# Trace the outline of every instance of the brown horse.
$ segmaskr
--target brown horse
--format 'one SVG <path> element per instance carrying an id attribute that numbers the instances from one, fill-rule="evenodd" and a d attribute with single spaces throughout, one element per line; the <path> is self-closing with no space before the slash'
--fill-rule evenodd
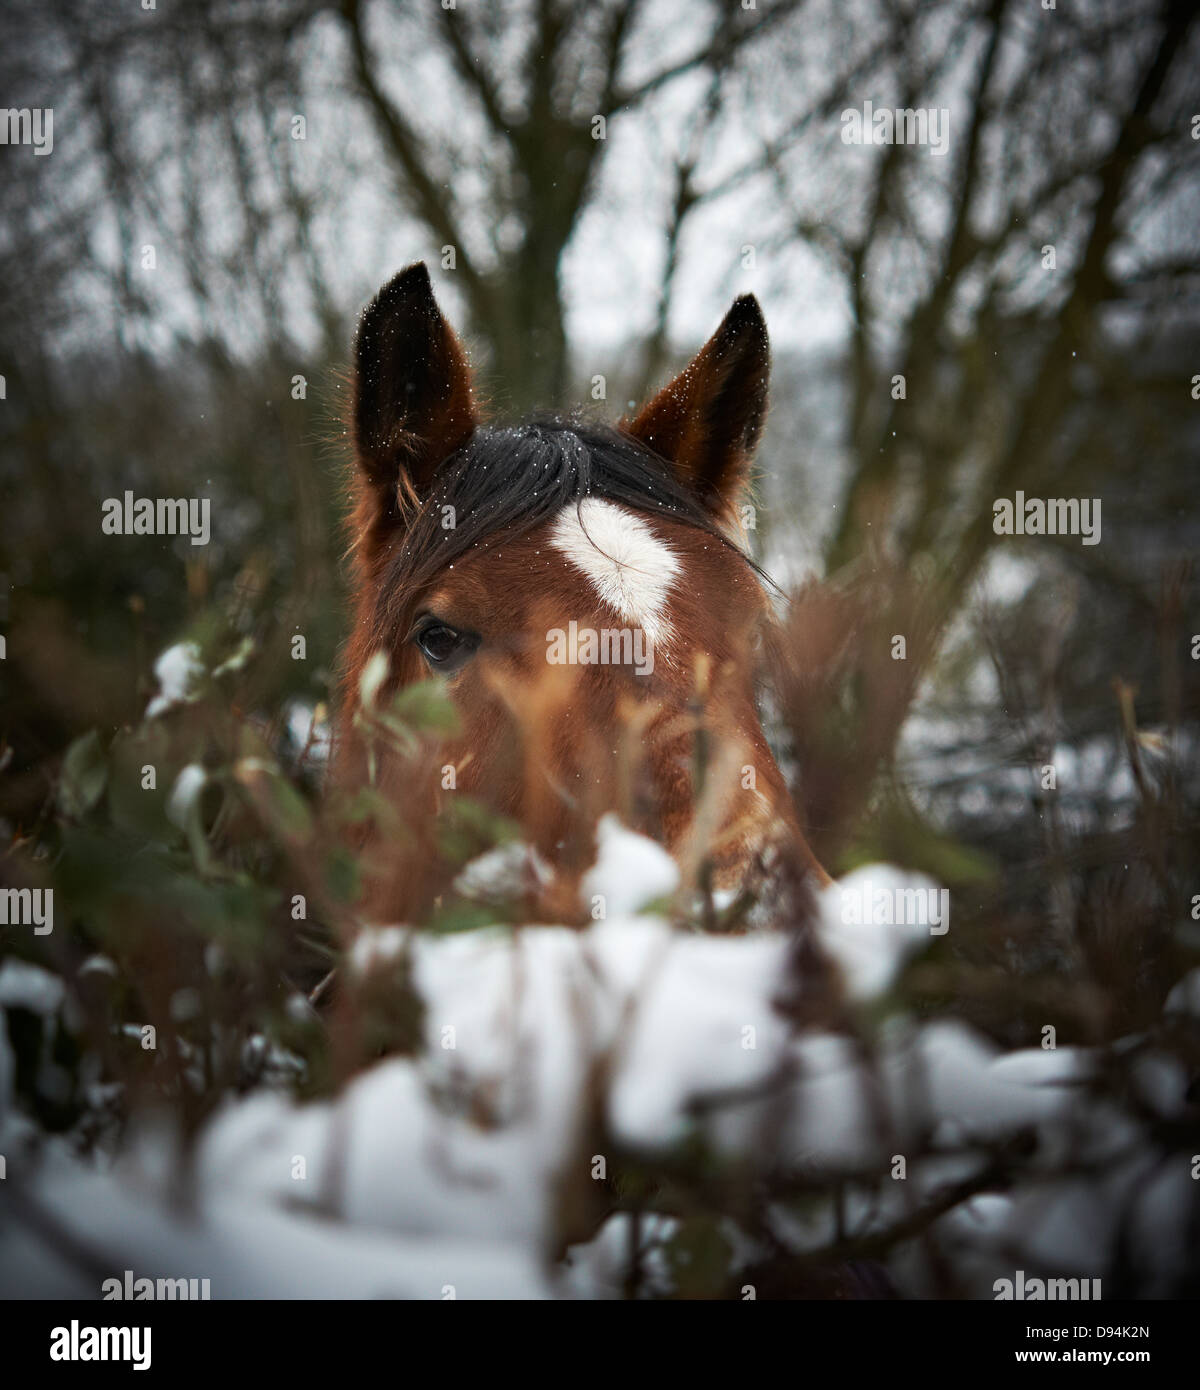
<path id="1" fill-rule="evenodd" d="M 370 777 L 405 827 L 403 845 L 377 823 L 362 836 L 369 881 L 363 908 L 378 921 L 413 914 L 436 892 L 432 828 L 447 797 L 465 794 L 519 823 L 544 862 L 570 880 L 594 858 L 596 821 L 608 810 L 662 842 L 696 881 L 734 887 L 773 844 L 790 844 L 807 872 L 828 881 L 802 839 L 789 794 L 763 733 L 755 703 L 756 646 L 771 615 L 759 572 L 737 543 L 737 508 L 766 409 L 770 349 L 763 315 L 753 296 L 738 297 L 720 327 L 682 374 L 617 429 L 556 417 L 504 429 L 481 423 L 466 354 L 437 306 L 425 266 L 417 263 L 398 274 L 365 309 L 357 336 L 353 383 L 355 623 L 345 654 L 338 775 L 353 787 Z M 444 678 L 459 729 L 425 764 L 394 755 L 371 762 L 353 720 L 363 670 L 376 651 L 388 656 L 387 694 L 432 676 Z"/>

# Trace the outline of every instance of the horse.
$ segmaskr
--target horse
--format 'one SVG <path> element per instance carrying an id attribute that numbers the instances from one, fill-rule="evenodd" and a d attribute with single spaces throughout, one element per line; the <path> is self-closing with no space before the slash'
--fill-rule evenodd
<path id="1" fill-rule="evenodd" d="M 368 784 L 397 817 L 361 829 L 358 845 L 368 865 L 362 910 L 374 920 L 400 920 L 428 906 L 438 888 L 434 829 L 450 798 L 465 796 L 519 827 L 548 875 L 573 884 L 595 857 L 597 824 L 608 811 L 664 845 L 695 883 L 732 891 L 778 845 L 786 845 L 815 886 L 830 882 L 808 846 L 756 709 L 755 661 L 773 615 L 762 572 L 745 552 L 740 507 L 766 413 L 770 354 L 766 322 L 754 296 L 741 295 L 691 363 L 631 417 L 611 426 L 581 416 L 537 416 L 516 425 L 492 424 L 479 403 L 466 352 L 438 306 L 426 266 L 418 262 L 397 274 L 365 307 L 355 339 L 350 382 L 352 626 L 343 655 L 335 776 L 349 792 Z M 379 652 L 387 658 L 381 700 L 431 677 L 443 683 L 456 728 L 426 762 L 370 749 L 355 718 L 365 670 Z"/>

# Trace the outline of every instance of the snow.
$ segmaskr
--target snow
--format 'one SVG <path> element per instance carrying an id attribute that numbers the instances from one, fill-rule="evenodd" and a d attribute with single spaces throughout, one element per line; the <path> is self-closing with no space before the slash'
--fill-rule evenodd
<path id="1" fill-rule="evenodd" d="M 294 699 L 287 706 L 287 730 L 293 746 L 297 753 L 304 752 L 306 764 L 321 767 L 328 763 L 332 747 L 331 729 L 323 706 L 317 706 Z"/>
<path id="2" fill-rule="evenodd" d="M 929 944 L 931 934 L 929 920 L 913 922 L 875 922 L 867 909 L 877 900 L 905 904 L 904 893 L 926 894 L 939 891 L 936 884 L 926 876 L 905 874 L 889 865 L 870 865 L 851 872 L 821 895 L 817 925 L 820 942 L 841 968 L 850 995 L 858 1000 L 873 998 L 887 991 L 908 957 Z"/>
<path id="3" fill-rule="evenodd" d="M 207 781 L 207 773 L 203 767 L 195 763 L 184 766 L 176 778 L 167 801 L 166 812 L 168 819 L 181 828 L 186 829 L 199 797 Z"/>
<path id="4" fill-rule="evenodd" d="M 551 869 L 533 848 L 521 843 L 510 843 L 496 848 L 478 857 L 465 866 L 455 879 L 454 888 L 467 897 L 482 901 L 519 899 L 524 892 L 544 886 L 552 880 Z"/>
<path id="5" fill-rule="evenodd" d="M 43 1016 L 53 1016 L 63 1004 L 64 986 L 56 976 L 37 966 L 11 958 L 0 964 L 0 1009 L 23 1008 Z"/>
<path id="6" fill-rule="evenodd" d="M 166 649 L 155 662 L 154 670 L 160 686 L 160 692 L 152 698 L 147 707 L 146 718 L 154 718 L 174 707 L 195 698 L 195 686 L 204 673 L 199 649 L 195 643 L 183 642 Z"/>
<path id="7" fill-rule="evenodd" d="M 56 1184 L 55 1215 L 94 1251 L 106 1277 L 134 1269 L 138 1276 L 209 1278 L 211 1298 L 281 1298 L 528 1299 L 548 1297 L 549 1287 L 536 1259 L 528 1251 L 492 1242 L 477 1243 L 450 1238 L 394 1240 L 385 1233 L 327 1220 L 302 1220 L 285 1210 L 232 1194 L 204 1203 L 196 1220 L 163 1204 L 147 1220 L 144 1193 L 99 1176 L 71 1173 Z M 5 1234 L 0 1263 L 0 1297 L 98 1297 L 98 1281 L 71 1268 L 22 1225 L 12 1224 Z"/>
<path id="8" fill-rule="evenodd" d="M 1169 993 L 1165 1005 L 1165 1011 L 1168 1015 L 1179 1014 L 1195 1019 L 1200 1019 L 1200 966 L 1193 969 L 1180 980 Z"/>
<path id="9" fill-rule="evenodd" d="M 678 868 L 673 858 L 658 844 L 626 829 L 613 814 L 601 818 L 597 829 L 598 851 L 596 862 L 583 880 L 584 900 L 601 898 L 607 916 L 620 916 L 644 908 L 657 899 L 671 896 L 678 886 Z"/>
<path id="10" fill-rule="evenodd" d="M 602 1177 L 619 1169 L 619 1154 L 666 1158 L 686 1143 L 737 1164 L 745 1179 L 843 1175 L 845 1220 L 861 1231 L 880 1229 L 945 1188 L 984 1172 L 987 1146 L 1026 1134 L 1037 1140 L 1029 1183 L 1009 1193 L 980 1192 L 938 1220 L 942 1256 L 978 1297 L 1017 1266 L 1066 1268 L 1079 1277 L 1104 1271 L 1125 1205 L 1136 1200 L 1131 1238 L 1137 1257 L 1166 1277 L 1186 1256 L 1177 1236 L 1166 1236 L 1190 1175 L 1152 1169 L 1140 1120 L 1088 1096 L 1099 1059 L 1084 1047 L 1006 1052 L 959 1020 L 921 1021 L 891 1010 L 869 1049 L 827 1026 L 797 1029 L 777 1006 L 791 968 L 789 938 L 769 931 L 726 937 L 682 931 L 639 910 L 676 892 L 678 871 L 662 850 L 608 818 L 583 892 L 603 898 L 607 914 L 583 931 L 556 926 L 500 927 L 438 936 L 395 925 L 363 930 L 349 956 L 358 977 L 404 963 L 424 1006 L 424 1044 L 413 1056 L 389 1057 L 359 1073 L 331 1099 L 301 1103 L 279 1088 L 228 1099 L 200 1130 L 191 1167 L 180 1165 L 175 1131 L 165 1117 L 138 1125 L 106 1165 L 46 1144 L 24 1188 L 74 1238 L 101 1252 L 112 1272 L 211 1278 L 214 1297 L 620 1297 L 630 1236 L 628 1215 L 609 1215 Z M 864 867 L 819 896 L 816 936 L 842 973 L 851 1003 L 870 1006 L 891 988 L 907 960 L 930 944 L 929 923 L 846 921 L 846 897 L 938 890 L 930 881 L 885 865 Z M 59 1296 L 96 1291 L 26 1224 L 0 1234 L 0 1296 Z M 1187 1079 L 1174 1059 L 1132 1039 L 1141 1105 L 1165 1117 L 1179 1114 Z M 0 1009 L 20 1005 L 50 1017 L 65 1004 L 62 983 L 42 970 L 10 960 L 0 971 Z M 835 1226 L 828 1202 L 804 1208 L 771 1207 L 774 1237 L 802 1250 L 830 1240 Z M 661 1246 L 675 1227 L 666 1216 L 643 1221 L 643 1290 L 671 1291 Z M 474 866 L 481 891 L 531 867 L 528 855 L 514 848 Z M 892 1273 L 913 1294 L 934 1287 L 923 1248 L 899 1252 Z M 0 1144 L 22 1124 L 11 1108 L 11 1060 L 0 1028 Z M 870 1198 L 853 1180 L 908 1155 L 908 1169 Z M 1060 1167 L 1070 1154 L 1106 1164 L 1102 1182 Z M 1195 1003 L 1192 976 L 1170 997 L 1175 1010 Z M 730 1222 L 736 1269 L 754 1253 Z M 178 1207 L 183 1173 L 188 1173 L 187 1214 Z"/>

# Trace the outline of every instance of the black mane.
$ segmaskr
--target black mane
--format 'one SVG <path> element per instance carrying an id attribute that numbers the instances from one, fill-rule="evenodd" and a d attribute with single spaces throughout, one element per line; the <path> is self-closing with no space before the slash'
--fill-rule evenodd
<path id="1" fill-rule="evenodd" d="M 590 497 L 612 501 L 649 516 L 662 516 L 697 529 L 738 553 L 761 576 L 758 567 L 723 533 L 714 517 L 677 478 L 667 462 L 624 432 L 602 425 L 574 419 L 547 418 L 512 427 L 480 427 L 463 447 L 442 463 L 430 492 L 400 532 L 379 599 L 386 615 L 395 621 L 419 591 L 464 554 L 525 535 L 569 505 Z M 454 507 L 455 526 L 443 527 L 443 507 Z"/>

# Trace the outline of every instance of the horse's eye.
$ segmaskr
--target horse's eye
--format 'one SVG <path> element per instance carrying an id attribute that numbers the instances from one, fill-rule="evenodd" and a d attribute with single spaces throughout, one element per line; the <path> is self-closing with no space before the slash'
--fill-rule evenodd
<path id="1" fill-rule="evenodd" d="M 442 622 L 431 622 L 422 627 L 415 635 L 414 641 L 432 668 L 440 672 L 451 673 L 463 666 L 480 644 L 476 634 L 461 632 Z"/>

